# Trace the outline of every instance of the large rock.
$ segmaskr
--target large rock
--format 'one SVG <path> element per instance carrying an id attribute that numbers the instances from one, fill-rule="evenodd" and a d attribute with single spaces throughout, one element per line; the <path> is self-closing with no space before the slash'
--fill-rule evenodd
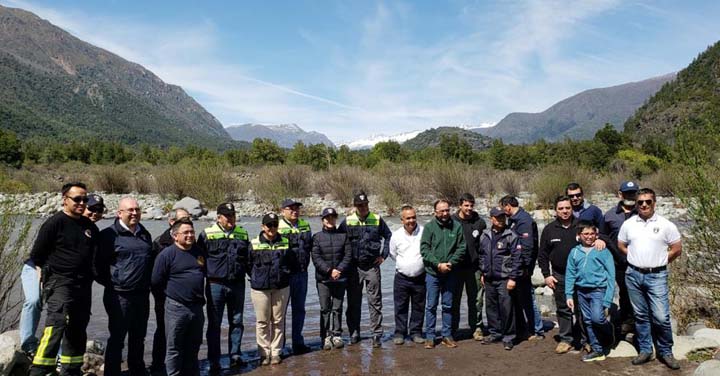
<path id="1" fill-rule="evenodd" d="M 720 344 L 720 329 L 701 328 L 703 329 L 698 329 L 694 334 L 694 338 L 704 338 L 712 340 Z"/>
<path id="2" fill-rule="evenodd" d="M 696 369 L 693 374 L 695 376 L 715 376 L 720 375 L 720 360 L 712 359 L 700 364 Z"/>
<path id="3" fill-rule="evenodd" d="M 622 357 L 635 357 L 639 354 L 636 349 L 633 345 L 629 343 L 624 341 L 620 341 L 617 346 L 613 349 L 611 351 L 607 356 L 613 358 Z"/>
<path id="4" fill-rule="evenodd" d="M 16 361 L 16 352 L 20 349 L 19 330 L 13 330 L 0 334 L 0 375 L 6 375 L 13 367 Z"/>
<path id="5" fill-rule="evenodd" d="M 541 286 L 545 286 L 545 280 L 543 276 L 542 272 L 539 267 L 536 267 L 533 272 L 531 279 L 532 285 L 536 287 Z"/>
<path id="6" fill-rule="evenodd" d="M 192 217 L 196 219 L 205 214 L 208 211 L 202 207 L 200 201 L 190 197 L 185 197 L 173 205 L 173 210 L 178 208 L 182 208 L 186 209 L 190 213 Z"/>
<path id="7" fill-rule="evenodd" d="M 694 350 L 713 348 L 717 348 L 720 344 L 718 342 L 712 339 L 700 337 L 678 336 L 674 334 L 673 341 L 674 339 L 673 353 L 677 359 L 686 359 L 688 353 Z"/>
<path id="8" fill-rule="evenodd" d="M 149 219 L 153 219 L 158 220 L 162 219 L 165 215 L 162 209 L 154 207 L 151 207 L 151 208 L 147 210 L 143 217 Z"/>

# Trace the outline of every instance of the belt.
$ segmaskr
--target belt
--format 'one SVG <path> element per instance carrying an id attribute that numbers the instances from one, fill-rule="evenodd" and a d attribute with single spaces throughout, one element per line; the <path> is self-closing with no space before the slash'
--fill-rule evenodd
<path id="1" fill-rule="evenodd" d="M 628 264 L 629 267 L 643 274 L 656 273 L 664 271 L 668 268 L 667 267 L 666 265 L 658 267 L 650 268 L 643 268 L 635 266 L 631 264 Z"/>
<path id="2" fill-rule="evenodd" d="M 228 282 L 229 281 L 225 278 L 221 278 L 207 277 L 207 279 L 209 283 L 220 284 L 224 284 Z"/>

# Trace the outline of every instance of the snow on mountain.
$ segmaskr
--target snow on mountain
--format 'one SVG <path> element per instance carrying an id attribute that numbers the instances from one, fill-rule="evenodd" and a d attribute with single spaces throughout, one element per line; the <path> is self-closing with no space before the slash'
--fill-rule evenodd
<path id="1" fill-rule="evenodd" d="M 415 137 L 423 131 L 418 129 L 417 131 L 407 132 L 389 136 L 381 134 L 376 135 L 372 135 L 371 137 L 350 142 L 341 143 L 348 146 L 352 150 L 356 150 L 369 149 L 373 147 L 376 143 L 382 142 L 395 141 L 399 143 L 402 143 L 406 141 Z"/>

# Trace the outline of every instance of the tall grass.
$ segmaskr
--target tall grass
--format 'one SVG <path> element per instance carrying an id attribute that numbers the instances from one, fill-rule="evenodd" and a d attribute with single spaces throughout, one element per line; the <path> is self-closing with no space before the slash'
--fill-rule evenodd
<path id="1" fill-rule="evenodd" d="M 261 202 L 273 210 L 278 209 L 283 199 L 288 198 L 294 198 L 298 199 L 308 195 L 310 192 L 310 178 L 312 174 L 311 168 L 303 165 L 287 166 L 280 165 L 278 166 L 266 166 L 257 170 L 257 176 L 251 184 L 255 197 Z"/>
<path id="2" fill-rule="evenodd" d="M 205 160 L 193 162 L 182 161 L 175 165 L 169 166 L 158 166 L 154 174 L 157 185 L 157 192 L 164 195 L 171 195 L 177 198 L 188 196 L 201 200 L 208 207 L 213 207 L 235 196 L 241 191 L 240 183 L 231 172 L 230 166 L 227 162 L 216 160 Z"/>
<path id="3" fill-rule="evenodd" d="M 118 194 L 129 193 L 131 190 L 131 171 L 126 167 L 109 165 L 111 166 L 94 166 L 92 174 L 92 180 L 90 184 L 92 190 Z"/>
<path id="4" fill-rule="evenodd" d="M 547 166 L 536 172 L 529 185 L 530 191 L 535 194 L 535 201 L 538 206 L 552 208 L 555 200 L 558 196 L 564 194 L 567 184 L 574 182 L 580 184 L 586 192 L 593 178 L 593 174 L 588 171 L 573 164 L 564 164 L 560 165 Z"/>
<path id="5" fill-rule="evenodd" d="M 319 187 L 322 193 L 326 193 L 336 200 L 340 201 L 343 206 L 351 206 L 353 201 L 353 195 L 362 190 L 369 194 L 376 193 L 371 189 L 377 185 L 371 183 L 371 178 L 368 171 L 356 166 L 341 165 L 339 166 L 333 166 L 323 173 L 322 183 Z"/>

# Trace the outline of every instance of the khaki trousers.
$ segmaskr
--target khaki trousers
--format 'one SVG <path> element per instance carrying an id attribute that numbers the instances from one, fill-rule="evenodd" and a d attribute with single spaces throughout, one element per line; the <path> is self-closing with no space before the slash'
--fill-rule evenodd
<path id="1" fill-rule="evenodd" d="M 282 289 L 259 290 L 251 289 L 251 299 L 255 310 L 256 318 L 256 335 L 259 354 L 261 357 L 280 356 L 284 341 L 285 333 L 284 327 L 285 323 L 285 315 L 289 297 L 289 286 Z"/>

